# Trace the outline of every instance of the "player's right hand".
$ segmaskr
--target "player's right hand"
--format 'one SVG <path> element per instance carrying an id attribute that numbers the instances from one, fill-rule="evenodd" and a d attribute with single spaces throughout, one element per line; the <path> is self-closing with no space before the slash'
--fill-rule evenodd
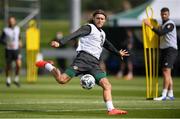
<path id="1" fill-rule="evenodd" d="M 60 46 L 60 43 L 56 41 L 51 41 L 51 44 L 50 42 L 51 47 L 52 47 L 56 48 Z"/>
<path id="2" fill-rule="evenodd" d="M 145 19 L 143 20 L 144 24 L 148 26 L 152 29 L 153 27 L 149 19 Z"/>

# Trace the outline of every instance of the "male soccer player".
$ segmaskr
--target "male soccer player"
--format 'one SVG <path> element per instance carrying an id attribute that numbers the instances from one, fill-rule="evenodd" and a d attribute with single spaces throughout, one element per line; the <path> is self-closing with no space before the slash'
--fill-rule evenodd
<path id="1" fill-rule="evenodd" d="M 19 72 L 21 64 L 21 58 L 19 52 L 19 51 L 22 46 L 22 44 L 20 40 L 20 29 L 16 24 L 16 18 L 11 16 L 11 17 L 8 18 L 8 27 L 5 27 L 3 30 L 2 34 L 0 38 L 1 43 L 5 45 L 5 50 L 6 66 L 6 77 L 7 77 L 6 81 L 6 85 L 9 87 L 11 85 L 11 81 L 10 72 L 12 68 L 12 62 L 15 61 L 16 65 L 15 75 L 14 84 L 18 86 L 18 87 L 20 86 L 19 81 Z"/>
<path id="2" fill-rule="evenodd" d="M 163 87 L 162 96 L 157 98 L 154 98 L 154 100 L 165 100 L 167 99 L 174 100 L 173 89 L 173 82 L 171 74 L 171 70 L 173 69 L 173 66 L 175 62 L 176 58 L 178 54 L 177 39 L 177 34 L 176 27 L 175 23 L 171 20 L 169 19 L 170 13 L 168 8 L 165 7 L 161 9 L 162 26 L 161 24 L 160 28 L 156 28 L 146 19 L 145 18 L 144 23 L 148 26 L 156 33 L 160 36 L 160 62 L 162 70 L 164 82 L 162 83 L 164 84 Z"/>
<path id="3" fill-rule="evenodd" d="M 51 72 L 57 81 L 57 82 L 61 84 L 66 84 L 69 80 L 70 82 L 71 78 L 80 74 L 86 74 L 86 73 L 90 74 L 94 76 L 97 84 L 102 87 L 103 91 L 103 96 L 108 112 L 109 115 L 116 115 L 127 114 L 127 111 L 121 110 L 114 108 L 112 101 L 111 89 L 111 85 L 106 76 L 106 73 L 102 71 L 102 70 L 99 65 L 100 64 L 99 60 L 103 47 L 107 49 L 115 54 L 121 56 L 119 57 L 123 58 L 123 56 L 129 56 L 128 52 L 126 50 L 122 50 L 118 51 L 106 38 L 105 32 L 101 29 L 103 26 L 106 20 L 106 15 L 104 11 L 100 10 L 96 10 L 93 14 L 92 20 L 89 21 L 89 24 L 83 26 L 79 29 L 73 33 L 66 37 L 65 37 L 58 41 L 52 41 L 51 44 L 52 47 L 59 47 L 67 42 L 67 41 L 80 37 L 79 42 L 77 49 L 76 49 L 78 53 L 74 61 L 70 67 L 63 73 L 55 67 L 50 63 L 46 61 L 38 61 L 36 64 L 37 67 L 41 67 L 46 69 Z"/>

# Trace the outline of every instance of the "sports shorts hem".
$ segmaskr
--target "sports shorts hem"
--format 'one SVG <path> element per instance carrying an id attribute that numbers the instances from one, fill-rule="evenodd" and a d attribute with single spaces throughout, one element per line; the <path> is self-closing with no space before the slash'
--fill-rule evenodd
<path id="1" fill-rule="evenodd" d="M 100 73 L 94 76 L 96 83 L 97 84 L 99 85 L 99 82 L 101 79 L 106 77 L 106 73 L 104 72 L 102 73 Z"/>
<path id="2" fill-rule="evenodd" d="M 75 75 L 75 73 L 74 69 L 73 69 L 70 67 L 66 69 L 65 72 L 69 77 L 73 78 Z"/>

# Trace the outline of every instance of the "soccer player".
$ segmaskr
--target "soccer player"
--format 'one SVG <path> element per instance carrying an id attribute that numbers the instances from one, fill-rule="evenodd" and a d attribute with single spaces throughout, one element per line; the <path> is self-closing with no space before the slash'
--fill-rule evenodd
<path id="1" fill-rule="evenodd" d="M 170 13 L 168 8 L 165 7 L 161 9 L 162 26 L 161 24 L 160 28 L 156 28 L 146 19 L 145 18 L 144 23 L 148 26 L 156 33 L 160 36 L 160 62 L 162 70 L 163 78 L 163 87 L 162 96 L 157 98 L 154 98 L 154 100 L 165 100 L 167 99 L 174 100 L 173 89 L 173 82 L 171 74 L 171 70 L 173 69 L 173 66 L 175 62 L 176 58 L 178 54 L 177 39 L 177 34 L 175 22 L 170 19 L 169 20 Z"/>
<path id="2" fill-rule="evenodd" d="M 5 45 L 5 50 L 6 66 L 6 75 L 7 79 L 6 80 L 6 85 L 9 87 L 11 84 L 11 79 L 10 74 L 12 67 L 12 62 L 15 61 L 16 65 L 15 74 L 15 78 L 13 83 L 17 86 L 19 87 L 20 86 L 19 81 L 19 74 L 21 63 L 21 57 L 19 53 L 19 51 L 22 46 L 22 44 L 20 40 L 20 29 L 16 24 L 16 18 L 12 16 L 8 18 L 8 26 L 4 28 L 2 34 L 0 38 L 1 43 Z"/>
<path id="3" fill-rule="evenodd" d="M 103 47 L 107 49 L 115 54 L 121 56 L 119 57 L 123 58 L 123 56 L 129 56 L 128 52 L 126 50 L 122 50 L 118 51 L 106 38 L 105 32 L 102 29 L 107 17 L 104 11 L 100 10 L 97 10 L 93 13 L 92 20 L 90 20 L 88 24 L 83 26 L 73 33 L 66 37 L 65 37 L 58 41 L 52 41 L 51 44 L 52 47 L 59 47 L 66 43 L 67 41 L 72 40 L 79 37 L 79 43 L 77 49 L 76 49 L 78 53 L 71 66 L 63 73 L 58 69 L 55 67 L 50 63 L 46 61 L 38 61 L 36 64 L 37 67 L 41 67 L 46 69 L 52 73 L 57 82 L 61 84 L 65 84 L 69 81 L 75 76 L 79 75 L 80 74 L 90 74 L 94 76 L 97 84 L 102 87 L 103 91 L 103 96 L 108 112 L 109 115 L 116 115 L 127 114 L 127 111 L 122 110 L 114 108 L 112 101 L 111 89 L 111 85 L 106 76 L 106 73 L 102 71 L 102 70 L 99 65 L 100 64 L 99 60 Z"/>

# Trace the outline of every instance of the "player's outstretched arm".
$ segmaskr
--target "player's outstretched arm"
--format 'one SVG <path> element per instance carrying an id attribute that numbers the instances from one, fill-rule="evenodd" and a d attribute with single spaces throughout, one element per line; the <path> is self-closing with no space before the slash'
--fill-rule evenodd
<path id="1" fill-rule="evenodd" d="M 129 56 L 130 55 L 127 50 L 124 50 L 122 48 L 119 52 L 119 53 L 120 54 L 122 61 L 124 56 Z"/>
<path id="2" fill-rule="evenodd" d="M 67 44 L 65 43 L 71 40 L 76 39 L 76 38 L 88 35 L 91 31 L 91 29 L 89 25 L 85 25 L 83 26 L 76 31 L 65 37 L 59 40 L 55 40 L 50 42 L 51 47 L 52 47 L 56 48 L 61 46 L 62 45 Z"/>
<path id="3" fill-rule="evenodd" d="M 149 20 L 150 19 L 144 19 L 143 21 L 145 25 L 146 25 L 151 28 L 154 32 L 160 36 L 167 34 L 167 33 L 172 31 L 174 29 L 174 25 L 171 23 L 166 24 L 164 28 L 163 29 L 161 28 L 155 28 L 151 23 Z"/>
<path id="4" fill-rule="evenodd" d="M 124 55 L 125 56 L 129 56 L 129 55 L 128 51 L 120 49 L 122 50 L 119 51 L 114 47 L 112 43 L 110 43 L 106 38 L 104 45 L 102 46 L 111 52 L 117 55 L 120 55 L 122 60 L 123 60 Z"/>

